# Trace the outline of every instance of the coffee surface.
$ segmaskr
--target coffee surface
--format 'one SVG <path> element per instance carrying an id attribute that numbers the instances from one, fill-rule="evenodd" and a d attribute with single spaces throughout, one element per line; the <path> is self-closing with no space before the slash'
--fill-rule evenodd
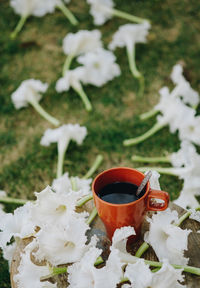
<path id="1" fill-rule="evenodd" d="M 101 189 L 97 195 L 103 200 L 110 203 L 117 204 L 124 204 L 132 202 L 137 200 L 145 193 L 145 189 L 143 189 L 144 191 L 143 190 L 138 198 L 136 195 L 136 193 L 138 186 L 132 183 L 126 182 L 116 182 L 108 184 Z"/>

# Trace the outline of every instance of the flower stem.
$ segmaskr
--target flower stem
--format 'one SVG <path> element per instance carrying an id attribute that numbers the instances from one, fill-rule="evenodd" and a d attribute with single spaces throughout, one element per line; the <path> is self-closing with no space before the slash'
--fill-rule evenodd
<path id="1" fill-rule="evenodd" d="M 57 6 L 57 8 L 61 10 L 63 13 L 68 19 L 72 25 L 76 26 L 78 23 L 78 21 L 72 13 L 64 4 L 60 2 Z"/>
<path id="2" fill-rule="evenodd" d="M 153 163 L 157 162 L 164 163 L 170 163 L 171 161 L 170 162 L 170 158 L 169 156 L 157 157 L 144 157 L 137 155 L 133 155 L 131 158 L 132 161 L 139 162 Z"/>
<path id="3" fill-rule="evenodd" d="M 62 151 L 61 150 L 60 152 L 58 148 L 58 155 L 57 170 L 57 178 L 60 178 L 63 174 L 63 165 L 64 161 L 65 153 L 67 149 L 66 147 L 66 150 Z"/>
<path id="4" fill-rule="evenodd" d="M 103 160 L 103 156 L 99 154 L 99 156 L 98 154 L 95 160 L 91 167 L 88 171 L 83 177 L 85 179 L 87 179 L 91 177 L 100 165 L 101 164 Z"/>
<path id="5" fill-rule="evenodd" d="M 96 266 L 97 266 L 103 263 L 104 262 L 102 257 L 100 255 L 96 260 L 94 264 Z"/>
<path id="6" fill-rule="evenodd" d="M 92 194 L 88 194 L 90 195 L 87 195 L 82 198 L 78 201 L 77 200 L 77 205 L 75 206 L 80 207 L 81 207 L 86 203 L 92 199 L 93 199 L 93 198 Z"/>
<path id="7" fill-rule="evenodd" d="M 55 276 L 56 275 L 67 273 L 67 267 L 53 267 L 51 268 L 52 272 L 53 273 L 40 277 L 40 281 L 43 282 L 49 279 L 50 278 Z"/>
<path id="8" fill-rule="evenodd" d="M 140 78 L 142 76 L 140 72 L 138 70 L 136 66 L 135 59 L 135 46 L 134 44 L 131 50 L 130 50 L 127 45 L 127 53 L 129 65 L 129 67 L 133 76 L 136 78 Z"/>
<path id="9" fill-rule="evenodd" d="M 110 11 L 112 14 L 113 15 L 123 19 L 129 20 L 129 21 L 137 23 L 142 23 L 146 21 L 150 22 L 146 19 L 144 19 L 130 14 L 116 9 L 111 8 L 113 9 L 110 9 Z"/>
<path id="10" fill-rule="evenodd" d="M 76 178 L 74 177 L 70 177 L 70 181 L 72 186 L 72 190 L 74 191 L 77 191 L 77 185 Z"/>
<path id="11" fill-rule="evenodd" d="M 142 172 L 147 172 L 145 171 L 153 170 L 157 171 L 157 172 L 162 174 L 174 176 L 178 176 L 182 174 L 183 173 L 188 171 L 188 168 L 176 168 L 172 167 L 168 168 L 158 167 L 138 167 L 137 169 Z"/>
<path id="12" fill-rule="evenodd" d="M 161 123 L 156 123 L 152 128 L 142 135 L 135 138 L 127 139 L 123 141 L 123 145 L 125 146 L 129 146 L 137 144 L 142 142 L 150 137 L 160 130 L 164 127 L 166 126 L 164 125 L 159 124 Z"/>
<path id="13" fill-rule="evenodd" d="M 92 106 L 89 100 L 82 87 L 81 85 L 78 90 L 77 88 L 73 86 L 74 89 L 79 95 L 84 104 L 87 111 L 91 111 L 92 110 Z"/>
<path id="14" fill-rule="evenodd" d="M 10 36 L 12 40 L 13 39 L 16 38 L 17 34 L 21 31 L 28 17 L 28 15 L 26 16 L 21 16 L 21 17 L 16 27 L 13 32 L 12 32 Z"/>
<path id="15" fill-rule="evenodd" d="M 144 253 L 147 249 L 148 251 L 149 245 L 149 244 L 145 242 L 143 242 L 143 243 L 139 248 L 136 253 L 135 256 L 140 258 Z"/>
<path id="16" fill-rule="evenodd" d="M 140 120 L 145 120 L 149 119 L 154 116 L 158 113 L 160 112 L 157 110 L 153 109 L 149 111 L 144 113 L 139 116 Z"/>
<path id="17" fill-rule="evenodd" d="M 37 101 L 32 100 L 28 103 L 30 103 L 40 115 L 48 121 L 55 126 L 59 126 L 60 122 L 60 121 L 48 114 L 41 106 Z"/>
<path id="18" fill-rule="evenodd" d="M 22 205 L 26 204 L 29 200 L 23 199 L 19 199 L 8 197 L 0 197 L 0 203 L 9 204 L 15 204 Z"/>
<path id="19" fill-rule="evenodd" d="M 181 216 L 178 220 L 178 222 L 174 225 L 179 226 L 180 226 L 184 220 L 188 218 L 192 213 L 193 212 L 189 211 L 187 212 Z M 194 210 L 199 211 L 200 211 L 200 207 L 198 207 Z"/>
<path id="20" fill-rule="evenodd" d="M 95 218 L 98 214 L 96 207 L 94 207 L 86 222 L 86 224 L 90 225 Z"/>
<path id="21" fill-rule="evenodd" d="M 74 58 L 74 55 L 73 54 L 69 54 L 66 58 L 65 62 L 63 66 L 63 69 L 62 74 L 64 78 L 64 76 L 66 71 L 69 70 L 71 63 Z"/>

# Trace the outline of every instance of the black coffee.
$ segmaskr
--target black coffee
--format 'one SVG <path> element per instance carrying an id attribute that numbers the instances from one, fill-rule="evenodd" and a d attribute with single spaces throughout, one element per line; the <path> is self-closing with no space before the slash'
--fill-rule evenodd
<path id="1" fill-rule="evenodd" d="M 105 186 L 101 189 L 97 195 L 103 200 L 110 203 L 117 204 L 124 204 L 132 202 L 137 200 L 143 196 L 146 190 L 146 186 L 143 190 L 139 196 L 138 198 L 136 195 L 136 193 L 138 186 L 134 184 L 127 182 L 115 182 Z"/>

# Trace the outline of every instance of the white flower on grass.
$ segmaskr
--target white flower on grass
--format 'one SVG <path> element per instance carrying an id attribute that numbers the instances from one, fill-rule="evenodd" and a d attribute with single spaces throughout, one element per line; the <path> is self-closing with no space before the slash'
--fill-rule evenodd
<path id="1" fill-rule="evenodd" d="M 173 97 L 182 97 L 182 98 L 184 102 L 189 104 L 194 107 L 195 107 L 199 104 L 199 100 L 200 101 L 198 92 L 197 92 L 191 87 L 189 82 L 184 78 L 183 73 L 183 67 L 179 64 L 178 64 L 173 67 L 171 75 L 171 78 L 174 84 L 176 84 L 176 86 L 171 93 Z"/>
<path id="2" fill-rule="evenodd" d="M 57 194 L 61 194 L 65 195 L 71 192 L 71 190 L 74 190 L 79 192 L 80 193 L 81 191 L 81 197 L 87 195 L 91 193 L 91 187 L 90 185 L 92 181 L 92 179 L 82 179 L 77 176 L 73 177 L 70 178 L 67 172 L 60 177 L 61 178 L 55 179 L 53 180 L 52 187 L 56 192 Z M 75 187 L 73 187 L 74 185 L 75 182 Z M 72 180 L 73 178 L 73 182 Z"/>
<path id="3" fill-rule="evenodd" d="M 48 224 L 49 225 L 65 225 L 71 217 L 82 217 L 84 218 L 89 214 L 85 213 L 76 213 L 75 210 L 77 200 L 81 198 L 81 192 L 74 193 L 71 189 L 67 194 L 61 193 L 60 194 L 53 192 L 49 186 L 39 193 L 34 193 L 37 198 L 31 210 L 32 217 L 37 226 L 41 228 Z"/>
<path id="4" fill-rule="evenodd" d="M 186 286 L 185 285 L 181 285 L 178 281 L 183 281 L 184 279 L 181 269 L 175 269 L 165 261 L 160 270 L 154 273 L 151 272 L 148 265 L 146 265 L 143 259 L 138 259 L 138 261 L 134 264 L 129 264 L 127 265 L 126 270 L 124 276 L 128 278 L 131 283 L 130 287 L 137 288 L 150 288 L 148 287 L 157 288 L 186 288 Z"/>
<path id="5" fill-rule="evenodd" d="M 17 288 L 25 288 L 29 287 L 34 288 L 50 288 L 57 287 L 57 284 L 53 284 L 49 282 L 41 282 L 40 279 L 43 276 L 50 274 L 50 269 L 46 266 L 39 266 L 32 263 L 30 256 L 30 252 L 27 248 L 27 250 L 25 253 L 21 253 L 20 257 L 22 258 L 18 267 L 18 272 L 13 278 Z"/>
<path id="6" fill-rule="evenodd" d="M 112 42 L 109 45 L 109 49 L 113 50 L 117 47 L 126 47 L 130 70 L 134 77 L 138 78 L 142 77 L 141 73 L 137 70 L 135 60 L 135 47 L 136 43 L 146 43 L 146 38 L 149 30 L 151 26 L 148 22 L 145 22 L 141 24 L 127 24 L 119 27 L 118 31 L 114 34 Z"/>
<path id="7" fill-rule="evenodd" d="M 99 48 L 94 51 L 90 52 L 89 52 L 84 55 L 78 57 L 77 61 L 82 64 L 84 65 L 85 71 L 84 76 L 82 80 L 84 84 L 91 84 L 100 87 L 115 77 L 120 75 L 121 71 L 119 65 L 115 63 L 116 58 L 114 54 L 110 51 L 108 51 L 102 48 Z"/>
<path id="8" fill-rule="evenodd" d="M 94 19 L 94 24 L 97 25 L 101 25 L 105 23 L 108 20 L 115 16 L 134 22 L 139 23 L 146 21 L 146 20 L 132 15 L 121 11 L 120 10 L 112 9 L 114 8 L 114 4 L 113 0 L 87 0 L 87 3 L 91 5 L 90 12 Z"/>
<path id="9" fill-rule="evenodd" d="M 0 232 L 0 247 L 4 247 L 11 239 L 13 237 L 22 239 L 25 238 L 32 236 L 35 232 L 34 227 L 35 229 L 35 225 L 31 216 L 32 203 L 28 202 L 23 206 L 18 208 L 14 211 L 14 214 L 10 213 L 4 214 L 0 221 L 0 230 L 3 232 Z"/>
<path id="10" fill-rule="evenodd" d="M 185 189 L 184 186 L 180 193 L 179 197 L 175 200 L 173 202 L 177 205 L 181 206 L 182 208 L 187 209 L 188 207 L 193 208 L 195 208 L 199 206 L 199 203 L 195 196 L 196 195 L 200 195 L 200 189 Z"/>
<path id="11" fill-rule="evenodd" d="M 90 31 L 86 30 L 81 30 L 76 33 L 68 33 L 63 40 L 63 47 L 64 53 L 68 56 L 65 62 L 63 70 L 63 76 L 65 71 L 69 69 L 71 62 L 75 56 L 78 56 L 84 53 L 86 53 L 94 50 L 98 48 L 102 47 L 101 36 L 101 32 L 98 30 L 94 30 Z"/>
<path id="12" fill-rule="evenodd" d="M 81 145 L 83 141 L 87 134 L 87 128 L 78 124 L 65 124 L 67 125 L 63 125 L 58 128 L 54 129 L 47 129 L 44 134 L 41 140 L 40 144 L 44 146 L 48 146 L 52 143 L 57 143 L 58 151 L 58 157 L 57 174 L 57 178 L 61 177 L 63 173 L 63 165 L 65 153 L 71 140 L 75 141 L 78 145 Z"/>
<path id="13" fill-rule="evenodd" d="M 59 79 L 58 80 L 56 83 L 56 91 L 59 93 L 64 91 L 68 91 L 70 88 L 71 87 L 77 92 L 84 104 L 87 111 L 91 111 L 92 110 L 92 106 L 89 100 L 82 87 L 81 82 L 83 82 L 83 80 L 85 76 L 86 71 L 84 67 L 78 67 L 72 70 L 67 70 L 64 72 L 64 76 Z"/>
<path id="14" fill-rule="evenodd" d="M 12 101 L 16 109 L 20 109 L 23 107 L 27 107 L 29 104 L 33 106 L 39 114 L 43 117 L 48 121 L 54 125 L 57 126 L 59 125 L 59 121 L 53 117 L 51 116 L 40 106 L 39 101 L 40 101 L 42 97 L 41 93 L 45 93 L 48 87 L 48 83 L 43 83 L 39 80 L 32 79 L 28 79 L 28 80 L 23 81 L 16 91 L 11 95 Z"/>
<path id="15" fill-rule="evenodd" d="M 172 211 L 168 209 L 163 212 L 159 212 L 150 219 L 150 218 L 147 219 L 150 225 L 149 231 L 145 233 L 144 238 L 145 241 L 152 246 L 159 260 L 162 261 L 166 258 L 172 264 L 176 264 L 185 265 L 188 263 L 188 259 L 184 257 L 184 250 L 187 250 L 187 246 L 188 236 L 191 230 L 183 230 L 179 227 L 171 224 L 178 221 L 178 215 L 176 211 Z"/>
<path id="16" fill-rule="evenodd" d="M 106 280 L 106 288 L 114 288 L 120 281 L 123 275 L 122 268 L 123 264 L 122 264 L 118 255 L 118 250 L 111 251 L 111 252 L 105 266 L 100 269 L 96 269 L 94 265 L 95 261 L 100 255 L 102 251 L 97 248 L 93 247 L 88 250 L 80 261 L 74 264 L 68 268 L 69 275 L 68 280 L 70 284 L 69 288 L 80 288 L 91 287 L 100 288 L 104 286 Z"/>
<path id="17" fill-rule="evenodd" d="M 69 9 L 65 6 L 61 0 L 47 0 L 43 1 L 39 0 L 11 0 L 10 3 L 11 6 L 17 14 L 21 16 L 21 17 L 15 29 L 11 34 L 11 38 L 15 38 L 19 32 L 20 32 L 28 17 L 32 15 L 38 17 L 42 17 L 48 13 L 53 13 L 55 10 L 55 8 L 59 8 L 74 26 L 78 23 L 76 19 Z"/>
<path id="18" fill-rule="evenodd" d="M 184 118 L 186 119 L 181 119 L 183 120 L 182 125 L 179 126 L 179 136 L 180 140 L 186 140 L 190 141 L 199 146 L 200 144 L 200 136 L 199 138 L 200 132 L 200 116 L 196 116 L 196 118 L 193 113 L 188 113 L 190 114 L 184 114 L 188 116 Z M 191 108 L 187 107 L 190 109 L 193 109 Z"/>
<path id="19" fill-rule="evenodd" d="M 72 216 L 67 220 L 65 225 L 53 225 L 55 226 L 50 225 L 44 226 L 37 234 L 38 251 L 34 253 L 36 257 L 39 260 L 47 259 L 52 265 L 57 266 L 55 265 L 70 263 L 74 262 L 79 261 L 87 249 L 87 245 L 86 244 L 87 238 L 85 234 L 90 227 L 85 223 L 85 218 L 77 218 Z"/>

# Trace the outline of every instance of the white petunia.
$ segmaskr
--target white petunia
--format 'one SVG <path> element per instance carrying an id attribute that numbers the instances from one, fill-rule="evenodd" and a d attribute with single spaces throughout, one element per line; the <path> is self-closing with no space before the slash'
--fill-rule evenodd
<path id="1" fill-rule="evenodd" d="M 101 32 L 98 30 L 94 30 L 90 31 L 86 30 L 81 30 L 75 33 L 68 33 L 63 40 L 63 49 L 65 54 L 68 55 L 73 55 L 73 57 L 92 51 L 98 48 L 102 47 L 101 36 Z"/>
<path id="2" fill-rule="evenodd" d="M 71 189 L 67 194 L 61 193 L 60 194 L 53 192 L 48 185 L 44 190 L 39 193 L 34 193 L 37 198 L 31 210 L 32 217 L 37 226 L 41 228 L 48 224 L 49 225 L 65 225 L 70 219 L 70 217 L 81 217 L 85 218 L 87 215 L 87 213 L 76 213 L 75 211 L 77 200 L 81 198 L 81 193 L 77 192 L 75 193 Z"/>
<path id="3" fill-rule="evenodd" d="M 176 86 L 171 93 L 173 97 L 182 97 L 183 101 L 186 103 L 190 104 L 191 106 L 196 107 L 199 103 L 200 99 L 199 98 L 199 94 L 191 87 L 189 82 L 184 78 L 183 73 L 183 67 L 179 64 L 178 64 L 174 66 L 172 70 L 171 77 L 172 80 Z"/>
<path id="4" fill-rule="evenodd" d="M 37 234 L 38 251 L 34 253 L 36 257 L 39 260 L 45 259 L 49 261 L 52 265 L 56 265 L 70 263 L 77 261 L 79 261 L 87 249 L 86 243 L 87 239 L 86 234 L 85 236 L 86 231 L 90 228 L 86 223 L 84 218 L 77 218 L 72 216 L 67 220 L 65 225 L 48 225 L 40 230 Z"/>
<path id="5" fill-rule="evenodd" d="M 87 128 L 83 126 L 82 128 L 79 124 L 65 124 L 67 125 L 63 125 L 56 129 L 47 129 L 44 134 L 41 140 L 40 144 L 44 146 L 48 146 L 52 143 L 57 143 L 58 151 L 58 159 L 57 174 L 57 178 L 61 177 L 63 173 L 62 174 L 63 168 L 63 164 L 65 153 L 71 140 L 75 141 L 78 145 L 81 145 L 83 141 L 87 134 Z"/>
<path id="6" fill-rule="evenodd" d="M 41 93 L 45 93 L 48 87 L 48 83 L 43 83 L 39 80 L 32 79 L 28 79 L 28 80 L 23 81 L 16 91 L 12 93 L 11 98 L 14 105 L 16 109 L 19 109 L 23 107 L 27 107 L 29 104 L 33 106 L 39 114 L 43 117 L 48 121 L 54 125 L 57 126 L 59 125 L 59 121 L 53 117 L 51 116 L 40 106 L 39 101 L 40 101 L 42 97 Z"/>
<path id="7" fill-rule="evenodd" d="M 138 259 L 138 261 L 134 264 L 128 264 L 126 268 L 125 274 L 124 276 L 128 278 L 131 283 L 131 287 L 136 288 L 150 288 L 148 287 L 157 288 L 186 288 L 186 286 L 185 285 L 181 285 L 178 281 L 183 281 L 184 279 L 181 269 L 175 269 L 165 261 L 160 270 L 154 273 L 152 273 L 148 266 L 148 265 L 145 264 L 143 259 Z"/>
<path id="8" fill-rule="evenodd" d="M 112 18 L 112 9 L 114 6 L 114 4 L 112 0 L 87 0 L 87 3 L 91 5 L 90 10 L 90 12 L 94 19 L 94 24 L 97 25 L 101 25 L 105 23 L 108 20 Z"/>
<path id="9" fill-rule="evenodd" d="M 72 189 L 73 191 L 72 178 L 73 178 L 73 182 L 75 183 L 75 191 L 81 192 L 81 195 L 84 196 L 91 193 L 91 187 L 90 185 L 92 181 L 92 179 L 82 179 L 77 176 L 70 178 L 67 172 L 60 177 L 61 178 L 55 179 L 53 180 L 52 187 L 56 192 L 58 194 L 63 194 L 65 195 L 71 192 Z"/>
<path id="10" fill-rule="evenodd" d="M 35 232 L 35 225 L 31 216 L 32 203 L 31 202 L 27 202 L 24 206 L 17 208 L 14 212 L 14 214 L 9 213 L 4 215 L 3 216 L 0 221 L 0 230 L 3 232 L 0 232 L 0 247 L 4 247 L 10 241 L 12 237 L 20 238 L 21 239 L 26 238 L 32 236 Z"/>
<path id="11" fill-rule="evenodd" d="M 34 288 L 50 288 L 57 287 L 57 284 L 53 284 L 49 282 L 41 282 L 40 279 L 43 276 L 50 274 L 50 269 L 46 266 L 39 266 L 32 263 L 30 256 L 30 252 L 27 248 L 27 250 L 25 253 L 21 253 L 20 257 L 21 257 L 20 265 L 18 267 L 18 272 L 13 278 L 17 288 L 25 288 L 29 287 Z"/>
<path id="12" fill-rule="evenodd" d="M 88 53 L 79 57 L 78 57 L 77 61 L 82 64 L 84 65 L 85 71 L 83 79 L 83 83 L 86 84 L 91 84 L 100 87 L 115 77 L 120 75 L 120 69 L 119 65 L 115 63 L 116 58 L 114 54 L 110 51 L 108 51 L 102 48 L 100 48 Z"/>
<path id="13" fill-rule="evenodd" d="M 146 242 L 152 246 L 159 260 L 162 261 L 167 258 L 171 264 L 176 264 L 185 265 L 188 263 L 188 259 L 184 257 L 184 250 L 187 250 L 187 246 L 188 236 L 191 230 L 182 230 L 181 228 L 171 224 L 178 221 L 178 215 L 176 211 L 172 211 L 169 209 L 166 210 L 158 213 L 151 218 L 147 219 L 150 224 L 149 231 L 145 233 L 144 238 Z"/>

